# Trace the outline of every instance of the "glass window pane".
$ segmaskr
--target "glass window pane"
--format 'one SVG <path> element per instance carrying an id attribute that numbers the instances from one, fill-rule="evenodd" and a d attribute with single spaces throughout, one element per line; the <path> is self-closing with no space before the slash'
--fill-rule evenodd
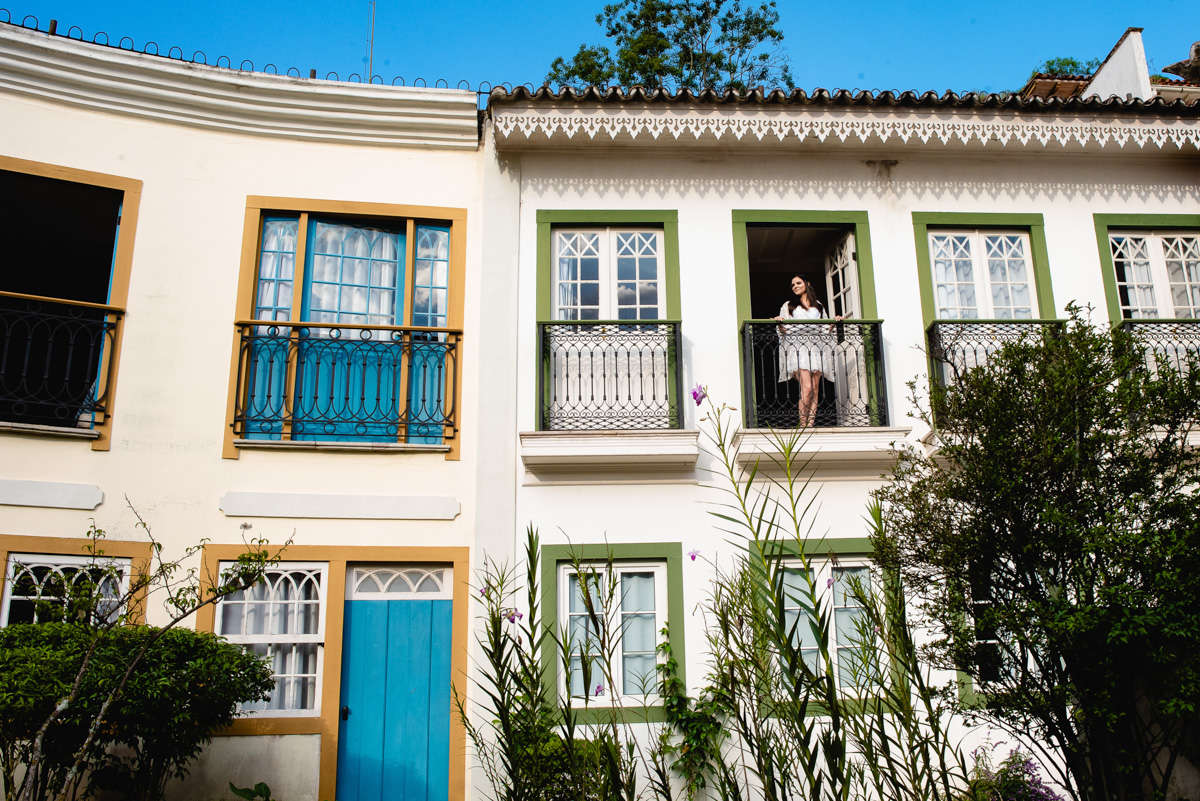
<path id="1" fill-rule="evenodd" d="M 655 616 L 652 612 L 648 614 L 626 614 L 622 616 L 622 634 L 621 645 L 624 652 L 654 652 L 656 645 Z"/>
<path id="2" fill-rule="evenodd" d="M 579 277 L 583 280 L 597 280 L 599 271 L 599 260 L 596 258 L 582 258 L 579 263 Z"/>
<path id="3" fill-rule="evenodd" d="M 624 655 L 622 663 L 622 693 L 629 695 L 646 695 L 656 693 L 658 686 L 656 671 L 656 662 L 654 654 L 636 654 L 634 655 Z"/>
<path id="4" fill-rule="evenodd" d="M 855 568 L 834 568 L 833 572 L 834 584 L 834 605 L 839 607 L 846 606 L 857 606 L 858 602 L 854 595 L 854 582 L 858 584 L 864 592 L 869 591 L 870 585 L 870 572 L 868 567 L 857 567 Z"/>
<path id="5" fill-rule="evenodd" d="M 621 574 L 622 596 L 622 611 L 628 612 L 639 611 L 653 611 L 655 607 L 654 576 L 653 572 L 639 573 L 626 572 Z"/>
<path id="6" fill-rule="evenodd" d="M 617 302 L 618 306 L 629 306 L 636 305 L 636 292 L 634 283 L 618 283 L 617 288 Z"/>

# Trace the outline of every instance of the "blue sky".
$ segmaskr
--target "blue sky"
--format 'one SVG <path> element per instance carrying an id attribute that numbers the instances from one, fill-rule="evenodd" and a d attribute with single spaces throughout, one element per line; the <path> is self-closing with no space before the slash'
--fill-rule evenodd
<path id="1" fill-rule="evenodd" d="M 1195 0 L 1144 0 L 1140 2 L 1049 2 L 927 3 L 863 0 L 853 3 L 780 1 L 781 23 L 794 78 L 800 87 L 996 91 L 1019 88 L 1035 65 L 1049 57 L 1103 58 L 1127 26 L 1142 26 L 1152 70 L 1186 57 L 1192 41 L 1200 39 L 1200 3 Z M 140 49 L 147 40 L 155 41 L 163 51 L 176 44 L 190 57 L 194 50 L 204 51 L 210 64 L 224 54 L 236 65 L 249 58 L 260 70 L 265 63 L 325 73 L 366 72 L 367 0 L 208 0 L 188 3 L 142 0 L 0 0 L 16 22 L 33 14 L 44 31 L 50 18 L 58 19 L 60 33 L 75 24 L 90 38 L 102 30 L 114 41 L 130 36 Z M 602 40 L 593 17 L 606 0 L 529 0 L 521 4 L 479 0 L 441 0 L 424 3 L 377 0 L 374 72 L 385 76 L 447 81 L 541 83 L 554 56 L 572 54 L 581 43 Z"/>

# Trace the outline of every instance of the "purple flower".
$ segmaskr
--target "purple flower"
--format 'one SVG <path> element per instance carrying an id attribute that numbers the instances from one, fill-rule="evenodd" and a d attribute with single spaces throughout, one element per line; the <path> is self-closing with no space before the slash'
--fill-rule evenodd
<path id="1" fill-rule="evenodd" d="M 481 587 L 479 591 L 481 597 L 486 597 L 487 593 L 487 591 L 486 587 Z"/>
<path id="2" fill-rule="evenodd" d="M 692 398 L 698 407 L 707 397 L 707 392 L 705 387 L 701 384 L 697 384 L 691 391 Z"/>
<path id="3" fill-rule="evenodd" d="M 600 696 L 604 694 L 605 690 L 604 686 L 601 682 L 601 684 L 597 684 L 594 693 L 595 696 Z"/>
<path id="4" fill-rule="evenodd" d="M 690 551 L 689 550 L 688 555 L 691 561 L 695 561 L 700 553 L 699 549 L 694 549 Z"/>
<path id="5" fill-rule="evenodd" d="M 827 589 L 832 587 L 834 583 L 834 579 L 831 577 L 827 579 L 826 585 Z"/>
<path id="6" fill-rule="evenodd" d="M 514 623 L 523 618 L 523 613 L 514 608 L 507 611 L 505 615 L 510 623 Z"/>

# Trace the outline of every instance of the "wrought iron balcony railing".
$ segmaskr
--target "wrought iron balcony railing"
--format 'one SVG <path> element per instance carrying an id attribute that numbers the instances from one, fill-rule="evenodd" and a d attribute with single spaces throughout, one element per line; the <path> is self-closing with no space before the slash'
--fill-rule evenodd
<path id="1" fill-rule="evenodd" d="M 1200 319 L 1129 319 L 1122 321 L 1121 326 L 1132 334 L 1134 340 L 1144 349 L 1144 359 L 1148 369 L 1155 371 L 1167 367 L 1182 371 L 1200 365 Z"/>
<path id="2" fill-rule="evenodd" d="M 111 404 L 110 394 L 119 326 L 124 311 L 118 307 L 0 291 L 0 422 L 73 428 L 90 429 L 107 421 Z"/>
<path id="3" fill-rule="evenodd" d="M 1008 344 L 1039 336 L 1045 330 L 1062 330 L 1064 322 L 1056 320 L 1030 320 L 1014 319 L 992 320 L 963 319 L 959 320 L 939 320 L 930 324 L 927 330 L 927 339 L 933 380 L 944 386 L 950 385 L 967 370 L 985 364 L 990 356 Z"/>
<path id="4" fill-rule="evenodd" d="M 235 412 L 232 424 L 235 436 L 247 439 L 273 440 L 386 442 L 438 444 L 455 436 L 458 429 L 458 373 L 461 331 L 439 328 L 244 321 L 236 324 L 240 341 Z"/>
<path id="5" fill-rule="evenodd" d="M 541 400 L 539 428 L 543 430 L 615 430 L 672 429 L 681 427 L 680 325 L 678 321 L 560 321 L 539 323 L 539 396 Z"/>
<path id="6" fill-rule="evenodd" d="M 747 427 L 793 428 L 799 424 L 800 388 L 792 374 L 799 369 L 821 371 L 814 427 L 857 427 L 884 426 L 888 424 L 886 390 L 881 328 L 882 322 L 877 320 L 811 320 L 780 322 L 772 320 L 748 320 L 742 325 L 743 385 L 746 422 Z"/>

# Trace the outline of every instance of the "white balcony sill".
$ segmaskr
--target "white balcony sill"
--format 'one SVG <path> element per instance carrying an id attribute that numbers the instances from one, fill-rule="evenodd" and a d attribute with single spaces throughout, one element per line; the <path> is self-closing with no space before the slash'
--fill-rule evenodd
<path id="1" fill-rule="evenodd" d="M 11 422 L 0 422 L 0 432 L 28 435 L 75 439 L 94 440 L 99 438 L 99 432 L 92 429 L 86 429 L 73 427 L 26 424 Z"/>
<path id="2" fill-rule="evenodd" d="M 258 450 L 373 452 L 404 453 L 449 453 L 452 447 L 447 444 L 434 444 L 322 441 L 235 439 L 233 445 L 239 449 Z"/>
<path id="3" fill-rule="evenodd" d="M 698 430 L 639 430 L 634 431 L 529 431 L 520 433 L 521 457 L 526 468 L 533 471 L 640 469 L 661 471 L 693 471 L 700 453 Z"/>
<path id="4" fill-rule="evenodd" d="M 801 435 L 797 466 L 805 466 L 820 480 L 839 478 L 853 479 L 878 477 L 894 464 L 897 451 L 893 444 L 905 439 L 912 430 L 907 427 L 865 427 L 861 428 L 820 428 L 809 430 Z M 740 429 L 733 437 L 736 463 L 743 469 L 757 462 L 760 470 L 777 471 L 775 460 L 781 456 L 775 437 L 769 429 Z"/>

